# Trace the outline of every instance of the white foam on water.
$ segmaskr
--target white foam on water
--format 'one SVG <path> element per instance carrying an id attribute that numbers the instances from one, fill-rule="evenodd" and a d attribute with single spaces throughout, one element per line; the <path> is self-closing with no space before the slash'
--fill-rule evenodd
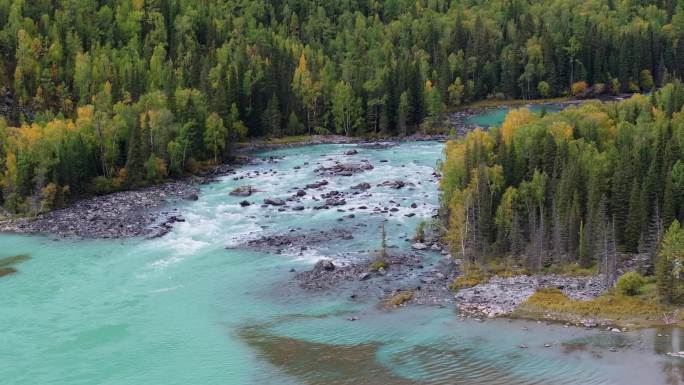
<path id="1" fill-rule="evenodd" d="M 177 289 L 184 287 L 184 285 L 178 285 L 170 287 L 169 287 L 152 290 L 149 292 L 154 293 L 162 293 L 176 290 Z"/>

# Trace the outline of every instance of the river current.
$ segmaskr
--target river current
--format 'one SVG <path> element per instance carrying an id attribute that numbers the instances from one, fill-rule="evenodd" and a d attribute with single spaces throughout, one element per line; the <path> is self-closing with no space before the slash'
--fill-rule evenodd
<path id="1" fill-rule="evenodd" d="M 306 292 L 293 283 L 294 272 L 310 268 L 321 257 L 331 258 L 337 263 L 366 257 L 380 246 L 380 225 L 384 222 L 390 247 L 406 248 L 417 224 L 433 215 L 438 203 L 437 184 L 429 177 L 442 153 L 441 142 L 415 142 L 384 149 L 369 149 L 348 145 L 320 145 L 258 153 L 260 161 L 203 188 L 199 200 L 177 205 L 187 221 L 177 224 L 171 233 L 160 239 L 115 241 L 59 240 L 46 236 L 0 235 L 0 258 L 22 254 L 31 258 L 14 266 L 19 272 L 0 278 L 0 381 L 4 384 L 402 384 L 680 384 L 683 359 L 666 356 L 666 352 L 684 350 L 684 341 L 679 330 L 645 330 L 617 333 L 521 321 L 460 319 L 452 307 L 410 306 L 393 310 L 381 309 L 376 302 L 352 301 L 346 296 Z M 305 197 L 303 211 L 278 211 L 276 207 L 240 206 L 241 198 L 228 195 L 233 188 L 250 183 L 262 191 L 247 199 L 258 204 L 265 198 L 286 198 L 303 185 L 322 179 L 314 171 L 319 165 L 367 159 L 375 168 L 350 177 L 325 177 L 331 183 L 321 191 L 348 191 L 351 185 L 366 181 L 372 185 L 369 196 L 350 196 L 344 208 L 386 206 L 390 200 L 399 204 L 399 211 L 384 213 L 355 209 L 355 218 L 346 218 L 350 211 L 312 209 L 318 202 Z M 293 228 L 324 230 L 338 227 L 351 228 L 354 238 L 313 246 L 306 250 L 277 255 L 245 250 L 238 245 L 261 234 L 283 234 Z M 398 190 L 376 185 L 393 178 L 414 184 Z M 354 147 L 358 155 L 343 155 Z"/>

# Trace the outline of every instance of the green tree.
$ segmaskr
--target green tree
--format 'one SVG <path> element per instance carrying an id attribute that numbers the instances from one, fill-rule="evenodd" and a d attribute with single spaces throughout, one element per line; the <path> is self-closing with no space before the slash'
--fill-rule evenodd
<path id="1" fill-rule="evenodd" d="M 352 87 L 346 81 L 341 81 L 334 87 L 332 98 L 332 112 L 334 117 L 336 129 L 339 133 L 343 133 L 348 136 L 352 134 L 355 129 L 359 127 L 361 118 L 361 109 L 360 100 L 354 94 Z"/>
<path id="2" fill-rule="evenodd" d="M 206 129 L 204 133 L 204 144 L 207 149 L 212 152 L 214 163 L 218 163 L 219 153 L 225 149 L 227 137 L 227 130 L 223 123 L 223 119 L 215 112 L 207 116 L 206 125 Z"/>
<path id="3" fill-rule="evenodd" d="M 681 267 L 684 261 L 684 229 L 682 229 L 679 222 L 675 220 L 670 226 L 665 235 L 659 250 L 656 262 L 656 275 L 658 294 L 661 301 L 665 303 L 673 303 L 681 300 L 682 292 L 682 276 Z"/>

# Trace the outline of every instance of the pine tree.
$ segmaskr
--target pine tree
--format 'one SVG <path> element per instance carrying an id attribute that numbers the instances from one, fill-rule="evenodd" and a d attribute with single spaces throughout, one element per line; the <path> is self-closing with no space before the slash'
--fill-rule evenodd
<path id="1" fill-rule="evenodd" d="M 282 135 L 281 124 L 281 117 L 278 96 L 274 93 L 267 103 L 267 107 L 263 114 L 262 118 L 262 122 L 263 130 L 267 135 L 280 136 Z"/>
<path id="2" fill-rule="evenodd" d="M 663 211 L 662 220 L 664 228 L 669 228 L 670 224 L 676 219 L 677 212 L 676 211 L 676 199 L 674 195 L 674 191 L 672 173 L 670 170 L 666 175 L 665 182 L 663 204 Z"/>
<path id="3" fill-rule="evenodd" d="M 642 235 L 639 247 L 639 253 L 646 254 L 653 259 L 655 259 L 656 252 L 663 235 L 663 225 L 659 210 L 656 202 L 652 205 L 654 206 L 653 211 L 649 218 L 646 230 Z"/>
<path id="4" fill-rule="evenodd" d="M 676 265 L 680 265 L 684 259 L 684 232 L 679 222 L 675 220 L 670 226 L 665 234 L 657 255 L 655 273 L 659 298 L 664 303 L 680 302 L 682 295 L 681 290 L 676 283 L 681 280 L 679 273 L 675 268 Z"/>
<path id="5" fill-rule="evenodd" d="M 641 203 L 641 190 L 638 182 L 635 177 L 630 193 L 628 215 L 625 230 L 625 247 L 628 252 L 637 252 L 638 250 L 639 240 L 642 234 L 642 223 L 644 216 L 644 212 Z"/>
<path id="6" fill-rule="evenodd" d="M 384 222 L 381 226 L 381 258 L 385 260 L 388 256 L 387 249 L 387 237 Z"/>
<path id="7" fill-rule="evenodd" d="M 590 234 L 590 230 L 591 226 L 584 225 L 584 222 L 580 222 L 579 239 L 579 262 L 582 267 L 587 267 L 591 266 L 592 258 L 593 253 L 591 249 Z"/>
<path id="8" fill-rule="evenodd" d="M 573 195 L 571 208 L 570 209 L 568 224 L 568 252 L 576 258 L 579 258 L 580 239 L 582 232 L 582 222 L 580 202 L 579 194 L 576 190 Z"/>
<path id="9" fill-rule="evenodd" d="M 128 145 L 128 154 L 126 162 L 126 185 L 132 187 L 136 187 L 142 184 L 144 180 L 145 170 L 145 157 L 143 151 L 143 141 L 139 124 L 132 128 L 129 138 Z"/>
<path id="10" fill-rule="evenodd" d="M 523 232 L 522 225 L 518 211 L 514 209 L 513 214 L 511 225 L 510 242 L 510 249 L 511 253 L 515 256 L 519 256 L 524 252 L 525 244 L 524 234 Z"/>

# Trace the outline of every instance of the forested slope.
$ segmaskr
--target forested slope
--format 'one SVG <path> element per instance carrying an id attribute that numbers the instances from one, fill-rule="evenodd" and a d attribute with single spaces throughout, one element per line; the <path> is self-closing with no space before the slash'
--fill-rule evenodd
<path id="1" fill-rule="evenodd" d="M 218 161 L 228 156 L 231 144 L 243 137 L 334 132 L 355 135 L 370 133 L 401 134 L 433 129 L 445 108 L 489 97 L 534 98 L 585 92 L 586 85 L 595 93 L 649 90 L 669 78 L 684 75 L 684 14 L 682 1 L 557 0 L 453 1 L 438 0 L 336 1 L 292 0 L 266 1 L 230 0 L 114 0 L 0 0 L 0 84 L 3 89 L 0 128 L 1 195 L 2 204 L 14 211 L 48 209 L 74 196 L 149 183 L 196 168 L 198 161 Z"/>

